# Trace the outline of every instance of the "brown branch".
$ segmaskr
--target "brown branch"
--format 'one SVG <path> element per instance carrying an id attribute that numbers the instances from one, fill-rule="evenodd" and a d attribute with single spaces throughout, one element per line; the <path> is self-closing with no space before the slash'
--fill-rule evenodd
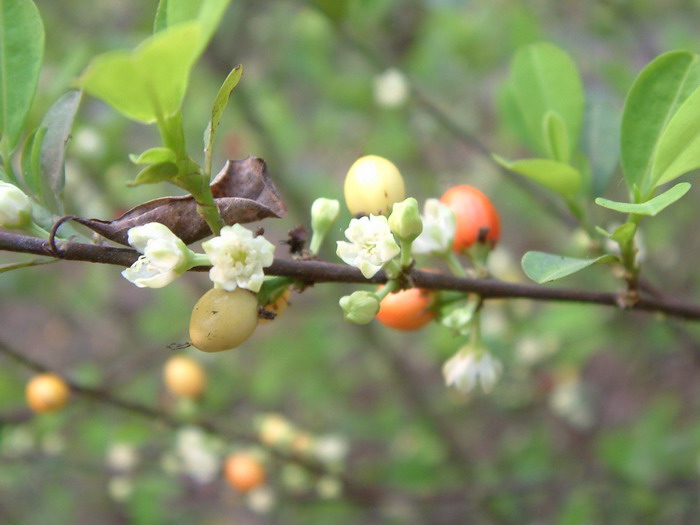
<path id="1" fill-rule="evenodd" d="M 484 299 L 528 299 L 538 301 L 571 302 L 595 304 L 619 308 L 620 293 L 560 288 L 529 284 L 511 283 L 493 279 L 464 278 L 430 272 L 414 271 L 412 276 L 417 287 L 428 289 L 459 291 L 478 294 Z M 387 279 L 385 272 L 380 272 L 371 279 L 365 279 L 358 269 L 344 265 L 312 260 L 307 261 L 275 259 L 274 263 L 267 269 L 266 274 L 290 277 L 305 283 L 339 282 L 365 284 L 384 284 Z M 72 242 L 59 242 L 58 247 L 62 259 L 126 266 L 130 265 L 138 258 L 138 253 L 132 249 Z M 630 310 L 660 313 L 682 319 L 700 321 L 700 305 L 668 297 L 642 297 Z M 0 231 L 0 250 L 54 257 L 47 240 Z M 193 271 L 206 271 L 209 267 L 196 267 Z"/>

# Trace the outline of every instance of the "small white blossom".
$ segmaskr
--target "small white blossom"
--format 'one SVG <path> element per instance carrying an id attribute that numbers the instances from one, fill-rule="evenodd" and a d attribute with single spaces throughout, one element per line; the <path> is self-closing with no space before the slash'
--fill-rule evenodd
<path id="1" fill-rule="evenodd" d="M 138 453 L 134 447 L 127 443 L 118 442 L 110 445 L 107 451 L 106 458 L 107 466 L 112 470 L 119 472 L 128 472 L 134 469 L 138 463 L 139 459 Z"/>
<path id="2" fill-rule="evenodd" d="M 346 263 L 359 268 L 365 278 L 371 278 L 388 262 L 400 253 L 400 249 L 389 227 L 387 218 L 383 216 L 368 215 L 358 219 L 352 219 L 349 226 L 345 231 L 345 235 L 350 242 L 338 241 L 336 254 Z"/>
<path id="3" fill-rule="evenodd" d="M 276 498 L 275 494 L 269 486 L 260 486 L 250 491 L 247 495 L 247 506 L 254 512 L 261 514 L 267 514 L 273 509 L 276 504 Z"/>
<path id="4" fill-rule="evenodd" d="M 477 349 L 468 346 L 463 348 L 443 365 L 443 373 L 447 386 L 454 386 L 459 390 L 465 393 L 472 391 L 479 381 L 484 392 L 488 393 L 492 390 L 501 374 L 502 367 L 499 361 L 494 358 L 486 349 Z"/>
<path id="5" fill-rule="evenodd" d="M 21 229 L 29 225 L 31 221 L 31 202 L 28 196 L 24 192 L 14 185 L 0 181 L 0 227 L 10 229 Z"/>
<path id="6" fill-rule="evenodd" d="M 221 228 L 220 235 L 205 242 L 202 245 L 212 264 L 209 274 L 216 288 L 232 291 L 239 287 L 258 293 L 263 283 L 264 277 L 263 267 L 271 266 L 274 258 L 274 245 L 261 236 L 254 236 L 252 232 L 239 224 Z"/>
<path id="7" fill-rule="evenodd" d="M 108 484 L 108 493 L 113 500 L 120 503 L 127 501 L 131 496 L 133 492 L 133 481 L 127 476 L 123 475 L 119 475 L 111 478 Z"/>
<path id="8" fill-rule="evenodd" d="M 217 478 L 221 467 L 221 460 L 218 454 L 214 450 L 212 444 L 202 430 L 197 427 L 185 427 L 178 432 L 176 444 L 176 455 L 180 462 L 181 469 L 196 482 L 200 484 L 206 484 L 211 482 Z"/>
<path id="9" fill-rule="evenodd" d="M 427 199 L 424 205 L 424 211 L 422 216 L 423 226 L 423 230 L 421 234 L 413 243 L 413 252 L 419 254 L 443 254 L 451 249 L 454 239 L 456 228 L 456 217 L 453 211 L 446 205 L 435 199 Z"/>
<path id="10" fill-rule="evenodd" d="M 408 96 L 408 87 L 404 75 L 397 69 L 391 68 L 374 78 L 374 97 L 377 104 L 384 107 L 390 108 L 402 105 L 406 100 Z"/>
<path id="11" fill-rule="evenodd" d="M 189 269 L 191 258 L 191 252 L 182 241 L 163 224 L 155 222 L 129 229 L 128 235 L 128 243 L 143 255 L 129 268 L 121 273 L 125 278 L 139 287 L 160 288 L 169 284 Z"/>

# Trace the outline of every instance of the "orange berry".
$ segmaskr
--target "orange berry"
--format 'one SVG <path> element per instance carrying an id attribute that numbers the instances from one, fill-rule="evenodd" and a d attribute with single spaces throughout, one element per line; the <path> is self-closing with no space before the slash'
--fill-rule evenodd
<path id="1" fill-rule="evenodd" d="M 232 487 L 241 492 L 247 492 L 263 484 L 266 479 L 266 472 L 261 462 L 250 453 L 239 452 L 231 454 L 227 457 L 224 467 L 224 473 L 227 481 Z"/>
<path id="2" fill-rule="evenodd" d="M 174 396 L 189 398 L 198 398 L 202 393 L 206 385 L 206 372 L 198 362 L 188 357 L 182 356 L 173 356 L 165 363 L 163 374 L 166 387 Z"/>
<path id="3" fill-rule="evenodd" d="M 25 393 L 27 402 L 32 410 L 37 413 L 43 413 L 55 411 L 63 407 L 66 403 L 70 394 L 70 389 L 64 380 L 56 374 L 50 373 L 45 373 L 32 378 L 27 384 Z"/>
<path id="4" fill-rule="evenodd" d="M 452 251 L 459 252 L 470 247 L 478 241 L 481 231 L 486 229 L 485 241 L 494 244 L 498 241 L 500 234 L 500 221 L 497 211 L 487 196 L 473 186 L 461 185 L 449 189 L 441 196 L 440 201 L 450 207 L 456 215 L 456 232 Z"/>
<path id="5" fill-rule="evenodd" d="M 432 301 L 432 293 L 428 291 L 416 288 L 406 289 L 387 295 L 380 303 L 380 308 L 376 317 L 378 321 L 387 326 L 398 330 L 409 331 L 419 329 L 428 323 L 435 317 L 435 313 L 429 309 Z"/>

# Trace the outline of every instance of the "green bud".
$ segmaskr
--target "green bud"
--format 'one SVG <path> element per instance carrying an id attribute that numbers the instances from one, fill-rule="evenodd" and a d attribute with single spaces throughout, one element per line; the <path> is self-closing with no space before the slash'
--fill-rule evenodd
<path id="1" fill-rule="evenodd" d="M 365 291 L 357 291 L 350 295 L 342 297 L 339 302 L 346 320 L 358 324 L 367 324 L 373 320 L 379 310 L 380 303 L 374 293 Z"/>
<path id="2" fill-rule="evenodd" d="M 313 203 L 311 207 L 311 223 L 313 232 L 310 247 L 311 253 L 317 253 L 324 238 L 339 216 L 340 204 L 338 200 L 322 198 L 318 198 Z"/>
<path id="3" fill-rule="evenodd" d="M 402 202 L 394 204 L 393 209 L 388 221 L 391 230 L 400 240 L 411 242 L 417 238 L 423 230 L 423 226 L 417 202 L 415 198 L 409 197 Z"/>
<path id="4" fill-rule="evenodd" d="M 11 184 L 0 181 L 0 227 L 10 229 L 25 229 L 31 224 L 32 216 L 32 211 L 31 202 L 29 198 L 22 190 Z"/>

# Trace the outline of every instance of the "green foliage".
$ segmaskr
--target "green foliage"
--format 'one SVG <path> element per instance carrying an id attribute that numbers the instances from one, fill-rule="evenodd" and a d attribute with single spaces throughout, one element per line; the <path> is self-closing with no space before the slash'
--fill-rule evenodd
<path id="1" fill-rule="evenodd" d="M 37 8 L 31 0 L 0 0 L 0 74 L 0 130 L 6 151 L 14 148 L 22 132 L 25 120 L 29 112 L 37 85 L 44 52 L 44 28 Z"/>
<path id="2" fill-rule="evenodd" d="M 617 202 L 602 198 L 596 198 L 594 202 L 600 206 L 620 212 L 639 215 L 654 216 L 684 196 L 690 190 L 691 186 L 689 183 L 679 183 L 661 194 L 643 203 L 633 203 Z"/>
<path id="3" fill-rule="evenodd" d="M 572 197 L 580 190 L 581 184 L 581 176 L 578 170 L 567 164 L 553 160 L 545 159 L 530 159 L 514 161 L 510 161 L 498 156 L 493 157 L 502 166 L 510 170 L 525 176 L 533 180 L 566 198 Z"/>
<path id="4" fill-rule="evenodd" d="M 222 84 L 214 99 L 211 112 L 211 117 L 205 129 L 204 138 L 205 166 L 205 172 L 208 176 L 211 172 L 212 156 L 214 142 L 214 138 L 222 117 L 231 95 L 240 80 L 243 70 L 242 66 L 238 65 L 230 72 Z"/>
<path id="5" fill-rule="evenodd" d="M 611 255 L 605 255 L 594 258 L 582 259 L 574 258 L 534 251 L 529 251 L 523 257 L 521 262 L 523 270 L 528 277 L 537 283 L 542 284 L 554 281 L 576 273 L 594 264 L 601 262 L 609 262 L 615 260 L 615 257 Z"/>

